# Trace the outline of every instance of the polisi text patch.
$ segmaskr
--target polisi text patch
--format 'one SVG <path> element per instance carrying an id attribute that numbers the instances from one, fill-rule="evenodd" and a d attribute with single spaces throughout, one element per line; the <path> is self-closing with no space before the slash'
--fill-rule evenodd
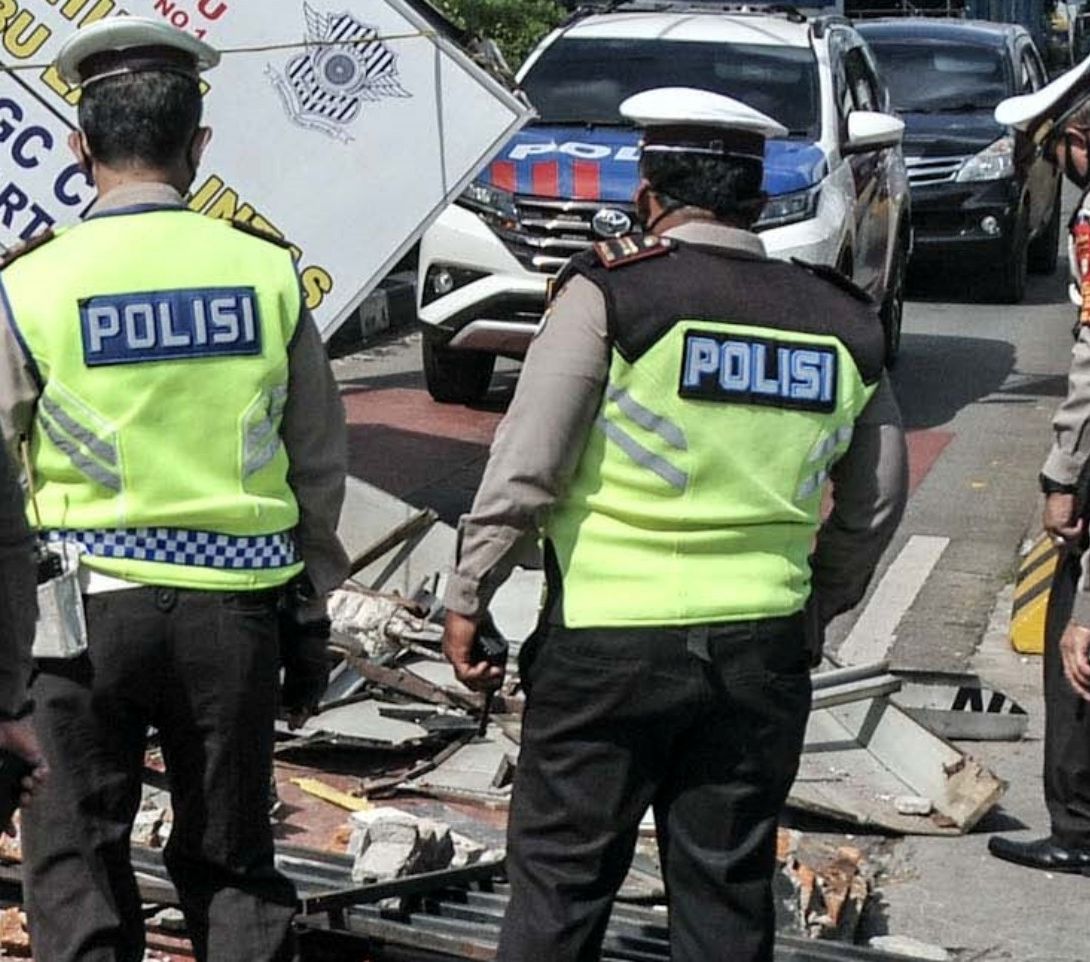
<path id="1" fill-rule="evenodd" d="M 690 330 L 685 335 L 679 393 L 683 397 L 713 401 L 765 405 L 796 409 L 829 412 L 835 408 L 837 396 L 838 356 L 835 349 L 826 345 L 805 344 L 749 336 Z"/>
<path id="2" fill-rule="evenodd" d="M 223 356 L 256 355 L 261 354 L 261 337 L 257 299 L 254 288 L 190 289 L 95 296 L 79 302 L 84 361 L 89 367 L 154 361 Z"/>

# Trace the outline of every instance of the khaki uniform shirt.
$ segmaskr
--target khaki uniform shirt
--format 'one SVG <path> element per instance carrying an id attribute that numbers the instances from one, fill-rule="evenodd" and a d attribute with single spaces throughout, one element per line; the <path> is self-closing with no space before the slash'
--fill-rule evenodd
<path id="1" fill-rule="evenodd" d="M 1075 486 L 1090 453 L 1090 327 L 1078 324 L 1069 372 L 1068 391 L 1053 417 L 1053 444 L 1041 472 L 1047 478 L 1059 484 Z M 1072 619 L 1081 625 L 1090 625 L 1090 551 L 1083 555 L 1083 574 L 1075 600 Z M 1081 304 L 1077 263 L 1072 242 L 1069 235 L 1069 261 L 1073 278 L 1072 289 L 1072 300 Z M 1090 210 L 1090 193 L 1080 200 L 1081 209 Z"/>
<path id="2" fill-rule="evenodd" d="M 577 275 L 559 293 L 529 349 L 512 403 L 495 436 L 487 466 L 471 511 L 459 520 L 457 560 L 443 600 L 449 610 L 469 616 L 480 615 L 513 566 L 535 559 L 538 533 L 547 511 L 561 496 L 578 463 L 601 402 L 611 360 L 605 301 L 597 286 Z M 886 376 L 857 421 L 849 449 L 831 471 L 836 493 L 833 511 L 820 530 L 813 560 L 813 588 L 823 623 L 859 601 L 902 514 L 907 494 L 907 457 L 899 410 Z M 692 221 L 663 233 L 687 242 L 765 255 L 763 244 L 757 235 L 710 221 Z"/>
<path id="3" fill-rule="evenodd" d="M 307 309 L 303 307 L 296 334 L 288 348 L 289 390 L 280 432 L 289 460 L 288 481 L 298 502 L 300 517 L 294 536 L 308 575 L 320 594 L 339 586 L 347 575 L 348 559 L 335 533 L 344 497 L 347 460 L 345 413 L 317 328 Z M 19 439 L 29 434 L 39 391 L 8 316 L 6 303 L 0 302 L 0 428 L 10 451 L 17 452 Z M 148 183 L 122 186 L 96 202 L 90 213 L 101 213 L 142 205 L 185 205 L 180 194 L 167 184 Z M 121 252 L 109 251 L 103 256 L 122 256 Z"/>

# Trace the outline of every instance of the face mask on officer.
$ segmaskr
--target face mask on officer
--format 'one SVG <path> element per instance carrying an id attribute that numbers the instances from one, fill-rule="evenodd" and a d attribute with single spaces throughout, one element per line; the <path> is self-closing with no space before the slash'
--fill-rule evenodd
<path id="1" fill-rule="evenodd" d="M 198 167 L 212 136 L 212 128 L 200 126 L 196 130 L 185 152 L 184 162 L 187 176 L 184 185 L 176 184 L 183 193 L 189 189 L 196 178 Z M 69 134 L 68 145 L 70 150 L 87 179 L 89 185 L 95 186 L 94 169 L 95 162 L 90 150 L 85 134 L 77 130 Z"/>
<path id="2" fill-rule="evenodd" d="M 664 218 L 685 205 L 679 202 L 663 198 L 661 195 L 655 194 L 648 182 L 644 179 L 638 188 L 634 198 L 636 219 L 646 233 L 651 233 L 656 225 Z M 657 213 L 654 208 L 657 203 L 658 209 Z"/>

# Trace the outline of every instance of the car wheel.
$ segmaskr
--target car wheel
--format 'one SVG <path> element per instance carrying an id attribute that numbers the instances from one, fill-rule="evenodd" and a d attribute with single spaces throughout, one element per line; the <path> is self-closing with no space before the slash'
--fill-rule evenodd
<path id="1" fill-rule="evenodd" d="M 476 351 L 461 351 L 448 349 L 441 340 L 425 328 L 422 341 L 422 361 L 426 385 L 430 396 L 437 402 L 466 404 L 480 400 L 488 390 L 496 360 L 494 355 Z"/>
<path id="2" fill-rule="evenodd" d="M 907 268 L 907 241 L 901 237 L 894 255 L 894 260 L 891 269 L 887 292 L 880 309 L 880 317 L 883 331 L 885 347 L 885 366 L 891 369 L 896 363 L 899 356 L 901 337 Z"/>
<path id="3" fill-rule="evenodd" d="M 1061 207 L 1060 189 L 1058 184 L 1049 220 L 1035 239 L 1028 246 L 1028 269 L 1034 273 L 1048 275 L 1053 273 L 1057 267 L 1060 235 Z"/>
<path id="4" fill-rule="evenodd" d="M 996 298 L 1000 303 L 1015 304 L 1022 302 L 1025 295 L 1028 266 L 1028 257 L 1027 228 L 1024 211 L 1017 221 L 1005 255 L 993 275 L 993 290 Z"/>

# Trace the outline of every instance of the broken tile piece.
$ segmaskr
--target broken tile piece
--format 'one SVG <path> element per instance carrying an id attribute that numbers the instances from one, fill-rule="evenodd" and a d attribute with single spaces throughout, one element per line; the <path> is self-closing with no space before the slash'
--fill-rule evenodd
<path id="1" fill-rule="evenodd" d="M 913 815 L 922 816 L 929 816 L 933 809 L 933 804 L 930 798 L 911 795 L 901 795 L 894 798 L 894 806 L 899 814 L 909 816 Z"/>
<path id="2" fill-rule="evenodd" d="M 0 912 L 0 958 L 31 958 L 29 937 L 26 928 L 25 914 L 17 907 L 11 907 Z"/>
<path id="3" fill-rule="evenodd" d="M 944 948 L 905 936 L 895 935 L 876 936 L 869 940 L 870 947 L 882 951 L 915 959 L 930 960 L 934 962 L 948 962 L 952 957 Z"/>
<path id="4" fill-rule="evenodd" d="M 150 921 L 151 927 L 170 933 L 184 933 L 186 929 L 185 918 L 181 910 L 174 907 L 167 907 L 158 912 Z"/>

